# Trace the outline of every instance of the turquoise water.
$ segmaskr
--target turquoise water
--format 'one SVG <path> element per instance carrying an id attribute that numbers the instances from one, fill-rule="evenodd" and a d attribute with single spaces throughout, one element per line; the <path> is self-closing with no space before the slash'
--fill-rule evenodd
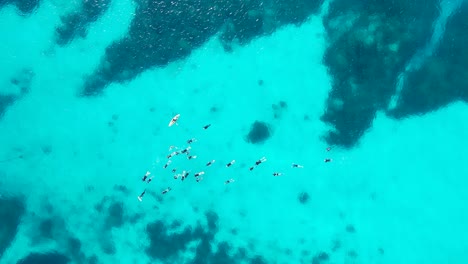
<path id="1" fill-rule="evenodd" d="M 74 38 L 67 46 L 55 43 L 56 28 L 63 16 L 80 8 L 79 1 L 43 0 L 31 15 L 22 15 L 14 4 L 5 5 L 0 11 L 0 94 L 5 98 L 0 124 L 0 263 L 343 263 L 466 263 L 468 259 L 467 163 L 468 105 L 458 98 L 420 114 L 395 118 L 378 108 L 371 125 L 353 146 L 330 143 L 324 136 L 334 126 L 323 121 L 322 116 L 328 107 L 335 77 L 323 60 L 331 41 L 323 23 L 329 1 L 301 24 L 285 24 L 271 32 L 241 44 L 235 42 L 228 52 L 215 33 L 185 56 L 162 66 L 148 68 L 129 80 L 110 82 L 97 96 L 80 96 L 85 80 L 101 67 L 107 47 L 128 34 L 137 3 L 129 0 L 113 1 L 96 21 L 89 23 L 86 36 Z M 164 170 L 170 145 L 185 149 L 189 138 L 196 138 L 189 153 L 198 157 L 189 161 L 184 154 L 171 158 L 172 163 Z M 248 136 L 255 121 L 267 123 L 269 134 L 261 143 L 248 142 Z M 172 177 L 183 170 L 192 173 L 183 181 Z M 140 180 L 148 170 L 154 177 L 150 184 Z M 181 114 L 176 126 L 167 125 L 175 114 Z M 204 170 L 203 180 L 197 182 L 193 174 Z M 249 170 L 263 156 L 267 161 Z M 333 103 L 339 107 L 346 104 L 337 99 Z M 136 197 L 146 189 L 141 203 Z M 305 168 L 292 168 L 293 163 L 301 164 Z M 36 257 L 47 252 L 49 259 Z M 209 167 L 204 164 L 214 159 L 215 163 Z M 412 53 L 404 67 L 415 58 Z M 236 161 L 230 168 L 225 165 L 232 160 Z M 160 193 L 168 187 L 172 190 L 165 194 Z M 274 177 L 273 172 L 281 172 L 282 176 Z"/>

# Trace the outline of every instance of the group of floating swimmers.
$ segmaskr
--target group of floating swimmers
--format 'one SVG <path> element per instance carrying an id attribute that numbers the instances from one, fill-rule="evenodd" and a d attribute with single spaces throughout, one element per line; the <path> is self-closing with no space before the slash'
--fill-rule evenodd
<path id="1" fill-rule="evenodd" d="M 178 155 L 183 154 L 187 155 L 187 159 L 195 159 L 198 157 L 195 155 L 190 155 L 191 148 L 190 144 L 196 142 L 196 138 L 192 138 L 187 141 L 188 147 L 177 152 L 177 147 L 173 146 L 169 146 L 169 151 L 174 150 L 167 157 L 167 161 L 163 167 L 165 170 L 172 162 L 171 158 Z M 174 175 L 174 179 L 179 179 L 179 178 L 183 181 L 189 176 L 190 172 L 183 170 L 182 173 Z M 154 177 L 148 170 L 145 175 L 141 178 L 143 182 L 150 183 Z M 268 160 L 264 157 L 257 160 L 253 166 L 248 169 L 251 171 L 253 170 L 258 166 Z M 204 170 L 194 174 L 197 182 L 203 181 Z M 169 127 L 173 126 L 174 124 L 178 125 L 177 121 L 179 120 L 180 114 L 175 115 L 169 123 Z M 141 202 L 146 192 L 146 188 L 137 198 Z M 292 163 L 292 168 L 305 168 L 301 165 L 296 163 Z M 169 186 L 161 192 L 163 195 L 172 190 Z M 231 167 L 237 160 L 233 160 L 226 164 L 227 168 Z M 236 181 L 232 178 L 225 181 L 224 184 L 230 184 Z M 208 162 L 206 164 L 207 168 L 208 167 L 215 163 L 215 160 L 212 160 Z M 273 176 L 277 177 L 283 174 L 280 172 L 273 172 Z M 327 157 L 323 162 L 327 163 L 333 160 Z M 203 127 L 206 131 L 212 124 L 208 124 Z M 176 168 L 172 169 L 172 173 L 176 173 Z M 328 146 L 327 151 L 329 151 L 332 149 Z"/>

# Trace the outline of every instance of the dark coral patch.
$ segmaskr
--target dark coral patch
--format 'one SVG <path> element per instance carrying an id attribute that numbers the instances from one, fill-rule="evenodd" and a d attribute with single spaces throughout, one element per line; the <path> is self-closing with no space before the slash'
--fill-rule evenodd
<path id="1" fill-rule="evenodd" d="M 32 13 L 39 5 L 40 0 L 0 0 L 0 8 L 9 4 L 11 4 L 15 5 L 22 15 L 26 15 Z"/>
<path id="2" fill-rule="evenodd" d="M 121 227 L 123 224 L 125 219 L 124 218 L 124 212 L 123 203 L 119 202 L 114 202 L 109 206 L 108 211 L 108 215 L 106 221 L 106 226 L 110 228 L 113 227 Z"/>
<path id="3" fill-rule="evenodd" d="M 8 106 L 10 106 L 15 101 L 16 97 L 11 95 L 4 95 L 0 94 L 0 118 L 2 117 L 6 110 Z"/>
<path id="4" fill-rule="evenodd" d="M 187 226 L 182 231 L 178 230 L 181 226 L 181 221 L 176 221 L 171 224 L 166 224 L 160 220 L 147 225 L 146 232 L 150 240 L 150 244 L 146 250 L 147 255 L 151 258 L 173 263 L 178 263 L 178 256 L 188 249 L 188 243 L 196 242 L 195 257 L 188 263 L 199 264 L 216 264 L 216 263 L 231 264 L 238 263 L 247 258 L 245 248 L 240 248 L 236 250 L 226 241 L 220 241 L 216 246 L 213 240 L 218 227 L 218 216 L 213 212 L 208 212 L 204 215 L 206 216 L 207 229 L 198 223 L 196 226 Z M 252 259 L 251 263 L 265 263 L 263 262 L 256 262 Z"/>
<path id="5" fill-rule="evenodd" d="M 298 199 L 301 204 L 305 204 L 309 201 L 310 197 L 310 195 L 306 192 L 302 192 L 298 195 Z"/>
<path id="6" fill-rule="evenodd" d="M 110 4 L 110 0 L 86 0 L 82 2 L 81 9 L 72 13 L 62 18 L 62 25 L 56 29 L 57 41 L 58 45 L 66 45 L 71 41 L 77 36 L 85 38 L 87 33 L 87 28 L 91 23 L 96 21 L 108 8 Z"/>
<path id="7" fill-rule="evenodd" d="M 259 121 L 255 121 L 252 125 L 250 131 L 247 136 L 246 140 L 250 143 L 255 144 L 262 143 L 269 138 L 271 134 L 270 131 L 269 125 L 267 123 Z"/>
<path id="8" fill-rule="evenodd" d="M 351 233 L 355 233 L 356 231 L 355 227 L 351 224 L 348 224 L 346 227 L 346 232 Z"/>
<path id="9" fill-rule="evenodd" d="M 4 251 L 8 248 L 15 237 L 23 215 L 25 211 L 25 206 L 23 200 L 17 197 L 11 198 L 4 198 L 0 196 L 0 257 L 3 255 Z"/>
<path id="10" fill-rule="evenodd" d="M 464 1 L 459 9 L 455 12 L 447 23 L 443 39 L 441 40 L 440 45 L 433 55 L 427 59 L 420 69 L 408 73 L 408 75 L 405 81 L 395 109 L 389 113 L 396 118 L 403 118 L 407 116 L 416 114 L 418 115 L 433 111 L 445 106 L 455 101 L 463 101 L 468 102 L 468 80 L 467 76 L 468 68 L 468 50 L 466 49 L 468 26 L 468 2 Z"/>
<path id="11" fill-rule="evenodd" d="M 337 0 L 330 3 L 330 11 L 323 21 L 331 43 L 324 54 L 324 61 L 333 77 L 332 88 L 327 101 L 327 108 L 321 119 L 335 127 L 324 137 L 329 145 L 338 145 L 349 148 L 354 146 L 372 124 L 375 114 L 379 110 L 386 110 L 391 98 L 395 92 L 398 75 L 404 70 L 406 64 L 417 50 L 423 47 L 430 38 L 432 33 L 432 23 L 438 14 L 439 0 L 420 0 L 416 1 L 392 0 L 379 1 L 367 0 L 354 3 L 346 0 Z"/>
<path id="12" fill-rule="evenodd" d="M 127 36 L 109 46 L 100 67 L 86 80 L 82 95 L 87 96 L 97 95 L 109 84 L 113 82 L 124 82 L 132 79 L 145 70 L 154 67 L 161 67 L 179 59 L 183 59 L 213 36 L 218 33 L 226 51 L 232 50 L 232 43 L 243 45 L 248 43 L 257 36 L 270 34 L 283 25 L 292 23 L 297 25 L 305 21 L 310 15 L 318 10 L 324 0 L 271 0 L 267 1 L 257 0 L 244 1 L 232 0 L 196 1 L 182 0 L 178 1 L 166 0 L 142 0 L 136 2 L 137 7 Z M 80 24 L 82 19 L 76 18 L 74 24 Z"/>
<path id="13" fill-rule="evenodd" d="M 325 252 L 319 252 L 318 254 L 314 256 L 312 260 L 312 264 L 322 264 L 328 261 L 330 258 L 329 254 L 328 254 Z"/>
<path id="14" fill-rule="evenodd" d="M 30 254 L 26 257 L 17 262 L 17 264 L 66 264 L 70 262 L 70 258 L 66 256 L 59 253 L 53 252 L 49 253 L 32 253 Z"/>

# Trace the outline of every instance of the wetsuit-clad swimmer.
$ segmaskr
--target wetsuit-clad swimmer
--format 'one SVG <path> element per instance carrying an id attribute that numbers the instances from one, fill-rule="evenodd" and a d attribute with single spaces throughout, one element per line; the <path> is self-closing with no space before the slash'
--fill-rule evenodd
<path id="1" fill-rule="evenodd" d="M 292 166 L 294 168 L 303 168 L 303 166 L 298 164 L 293 163 Z"/>
<path id="2" fill-rule="evenodd" d="M 205 174 L 204 173 L 203 171 L 200 172 L 193 175 L 196 177 L 197 177 Z"/>
<path id="3" fill-rule="evenodd" d="M 206 125 L 202 128 L 206 130 L 207 129 L 212 125 L 210 124 Z"/>
<path id="4" fill-rule="evenodd" d="M 255 167 L 256 166 L 257 166 L 266 161 L 266 159 L 267 158 L 263 157 L 262 158 L 258 160 L 255 162 L 255 166 L 250 167 L 250 168 L 248 169 L 252 171 Z"/>
<path id="5" fill-rule="evenodd" d="M 140 202 L 141 202 L 144 195 L 146 191 L 146 189 L 137 197 Z"/>
<path id="6" fill-rule="evenodd" d="M 175 151 L 173 152 L 167 156 L 168 159 L 173 158 L 171 157 L 181 154 L 177 151 Z"/>
<path id="7" fill-rule="evenodd" d="M 187 157 L 190 161 L 190 159 L 194 159 L 198 157 L 196 155 L 192 155 Z"/>
<path id="8" fill-rule="evenodd" d="M 263 162 L 267 161 L 266 160 L 266 159 L 267 158 L 263 157 L 262 158 L 257 161 L 256 161 L 255 165 L 257 166 Z"/>
<path id="9" fill-rule="evenodd" d="M 196 140 L 195 138 L 192 138 L 186 141 L 188 142 L 186 143 L 190 144 L 197 141 Z"/>
<path id="10" fill-rule="evenodd" d="M 162 167 L 165 169 L 170 165 L 172 161 L 170 160 L 166 161 L 168 162 Z"/>
<path id="11" fill-rule="evenodd" d="M 169 187 L 164 190 L 162 192 L 163 195 L 170 191 L 172 189 Z"/>
<path id="12" fill-rule="evenodd" d="M 327 158 L 323 161 L 326 163 L 330 162 L 333 160 L 329 158 Z"/>
<path id="13" fill-rule="evenodd" d="M 151 173 L 148 171 L 147 171 L 145 175 L 142 177 L 142 181 L 146 181 L 146 180 Z"/>
<path id="14" fill-rule="evenodd" d="M 228 179 L 230 180 L 226 180 L 225 183 L 226 184 L 227 184 L 231 183 L 235 181 L 234 179 Z"/>
<path id="15" fill-rule="evenodd" d="M 227 164 L 226 163 L 226 167 L 228 167 L 232 166 L 235 162 L 235 160 L 233 160 Z"/>
<path id="16" fill-rule="evenodd" d="M 215 161 L 216 160 L 211 160 L 213 161 L 209 161 L 206 165 L 207 166 L 211 166 Z"/>
<path id="17" fill-rule="evenodd" d="M 275 176 L 281 176 L 282 174 L 283 173 L 275 172 L 274 171 L 273 176 L 277 177 Z"/>

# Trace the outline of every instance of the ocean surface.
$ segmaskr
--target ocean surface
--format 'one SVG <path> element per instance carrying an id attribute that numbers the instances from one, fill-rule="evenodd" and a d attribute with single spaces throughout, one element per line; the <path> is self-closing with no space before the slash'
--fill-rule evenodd
<path id="1" fill-rule="evenodd" d="M 468 49 L 468 1 L 424 0 L 407 1 L 209 0 L 0 0 L 0 264 L 125 263 L 309 263 L 316 264 L 339 263 L 468 263 Z M 176 125 L 167 125 L 179 113 Z"/>

